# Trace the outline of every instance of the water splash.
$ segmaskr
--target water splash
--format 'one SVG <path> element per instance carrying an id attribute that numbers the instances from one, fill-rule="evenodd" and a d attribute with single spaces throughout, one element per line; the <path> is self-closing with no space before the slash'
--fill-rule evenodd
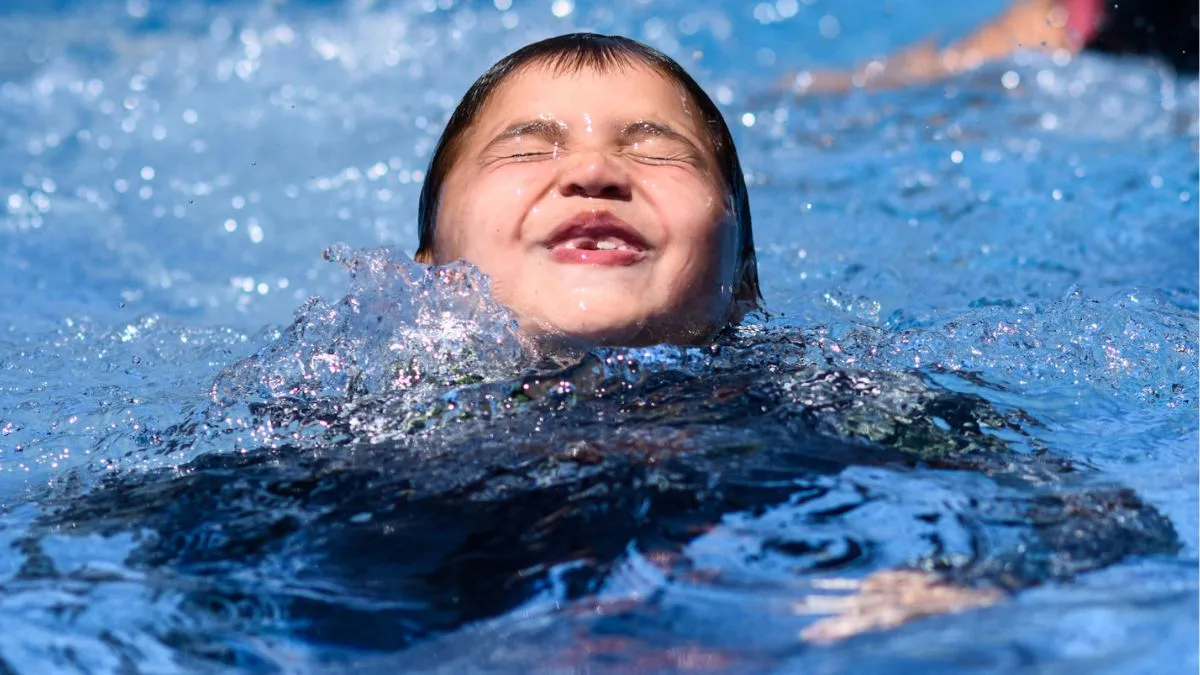
<path id="1" fill-rule="evenodd" d="M 504 307 L 491 298 L 489 280 L 470 264 L 461 262 L 441 267 L 424 267 L 392 248 L 352 252 L 344 247 L 328 249 L 326 257 L 343 265 L 352 274 L 348 294 L 335 304 L 314 297 L 299 309 L 291 324 L 258 353 L 226 369 L 212 386 L 212 402 L 222 406 L 287 399 L 308 405 L 334 399 L 348 400 L 367 395 L 380 396 L 413 389 L 474 381 L 510 375 L 526 360 L 514 320 Z"/>
<path id="2" fill-rule="evenodd" d="M 30 489 L 58 480 L 70 480 L 75 471 L 89 468 L 103 471 L 120 457 L 143 457 L 142 449 L 154 443 L 162 430 L 179 421 L 180 412 L 202 400 L 205 386 L 219 368 L 244 354 L 253 347 L 252 337 L 231 329 L 184 327 L 159 315 L 148 315 L 112 329 L 88 318 L 66 318 L 47 332 L 34 336 L 11 336 L 0 342 L 0 389 L 8 398 L 6 407 L 0 410 L 0 486 L 6 499 L 18 499 Z M 81 371 L 92 374 L 82 381 L 75 376 Z"/>
<path id="3" fill-rule="evenodd" d="M 806 330 L 811 347 L 807 355 L 815 362 L 845 367 L 891 370 L 915 369 L 980 376 L 994 385 L 1022 390 L 1030 396 L 1047 391 L 1071 391 L 1083 397 L 1082 385 L 1109 397 L 1185 409 L 1197 401 L 1197 340 L 1194 311 L 1178 307 L 1160 293 L 1147 290 L 1124 291 L 1108 297 L 1094 298 L 1075 288 L 1067 296 L 1056 302 L 1012 306 L 987 304 L 947 316 L 917 322 L 899 312 L 883 326 L 855 323 Z"/>
<path id="4" fill-rule="evenodd" d="M 345 246 L 328 249 L 325 256 L 347 268 L 351 278 L 347 295 L 335 303 L 314 297 L 300 307 L 290 325 L 274 334 L 256 353 L 226 368 L 214 380 L 209 395 L 211 405 L 196 411 L 192 421 L 178 426 L 163 445 L 169 453 L 188 447 L 185 457 L 194 457 L 203 449 L 244 449 L 301 442 L 308 444 L 378 437 L 370 430 L 382 422 L 378 413 L 383 406 L 404 412 L 452 387 L 510 377 L 531 362 L 511 313 L 491 297 L 489 279 L 465 261 L 443 266 L 422 266 L 396 250 L 386 248 L 352 251 Z M 231 447 L 226 438 L 232 433 L 236 435 Z"/>

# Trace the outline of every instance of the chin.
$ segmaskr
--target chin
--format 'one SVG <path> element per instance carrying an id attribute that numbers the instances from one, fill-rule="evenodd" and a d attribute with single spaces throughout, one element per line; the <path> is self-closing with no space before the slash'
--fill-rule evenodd
<path id="1" fill-rule="evenodd" d="M 559 317 L 552 321 L 541 320 L 522 325 L 522 331 L 544 345 L 558 345 L 576 348 L 587 348 L 599 346 L 626 347 L 638 347 L 666 343 L 684 345 L 705 343 L 715 330 L 710 321 L 702 324 L 687 324 L 675 322 L 665 322 L 644 316 L 632 317 L 600 317 L 593 315 L 582 315 L 577 317 Z"/>
<path id="2" fill-rule="evenodd" d="M 645 332 L 645 323 L 636 319 L 622 320 L 599 320 L 595 317 L 580 317 L 575 321 L 559 319 L 552 321 L 541 321 L 537 327 L 536 332 L 547 337 L 556 337 L 565 342 L 583 346 L 639 346 L 647 343 L 639 337 Z"/>

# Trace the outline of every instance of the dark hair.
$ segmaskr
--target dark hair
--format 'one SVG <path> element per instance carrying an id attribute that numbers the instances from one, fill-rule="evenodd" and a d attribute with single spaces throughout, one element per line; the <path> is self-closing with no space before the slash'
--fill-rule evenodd
<path id="1" fill-rule="evenodd" d="M 489 69 L 470 87 L 449 119 L 435 149 L 425 176 L 419 203 L 419 232 L 418 257 L 428 257 L 432 252 L 439 200 L 442 187 L 467 133 L 498 86 L 521 69 L 534 64 L 548 66 L 558 72 L 571 72 L 587 69 L 604 72 L 632 64 L 645 65 L 683 88 L 702 116 L 739 231 L 739 266 L 734 298 L 744 309 L 758 309 L 761 302 L 747 188 L 730 131 L 720 111 L 700 86 L 676 61 L 659 51 L 629 38 L 588 33 L 574 33 L 549 38 L 526 46 L 503 58 Z"/>

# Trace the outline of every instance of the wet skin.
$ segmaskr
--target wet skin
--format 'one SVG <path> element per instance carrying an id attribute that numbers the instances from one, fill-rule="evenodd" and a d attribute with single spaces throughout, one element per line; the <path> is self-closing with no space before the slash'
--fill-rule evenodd
<path id="1" fill-rule="evenodd" d="M 652 70 L 633 64 L 601 73 L 590 69 L 562 74 L 533 65 L 513 75 L 498 88 L 467 135 L 440 197 L 432 262 L 445 263 L 462 257 L 491 276 L 493 295 L 517 314 L 524 331 L 535 336 L 559 335 L 588 344 L 642 345 L 659 342 L 700 343 L 730 320 L 736 268 L 737 227 L 727 208 L 728 200 L 705 128 L 682 89 Z"/>

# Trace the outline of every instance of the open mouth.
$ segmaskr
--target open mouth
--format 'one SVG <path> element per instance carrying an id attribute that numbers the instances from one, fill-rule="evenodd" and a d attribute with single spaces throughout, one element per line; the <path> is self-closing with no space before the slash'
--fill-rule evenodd
<path id="1" fill-rule="evenodd" d="M 578 215 L 561 224 L 543 244 L 559 262 L 607 265 L 628 265 L 643 260 L 651 245 L 634 228 L 608 212 L 586 212 Z"/>

